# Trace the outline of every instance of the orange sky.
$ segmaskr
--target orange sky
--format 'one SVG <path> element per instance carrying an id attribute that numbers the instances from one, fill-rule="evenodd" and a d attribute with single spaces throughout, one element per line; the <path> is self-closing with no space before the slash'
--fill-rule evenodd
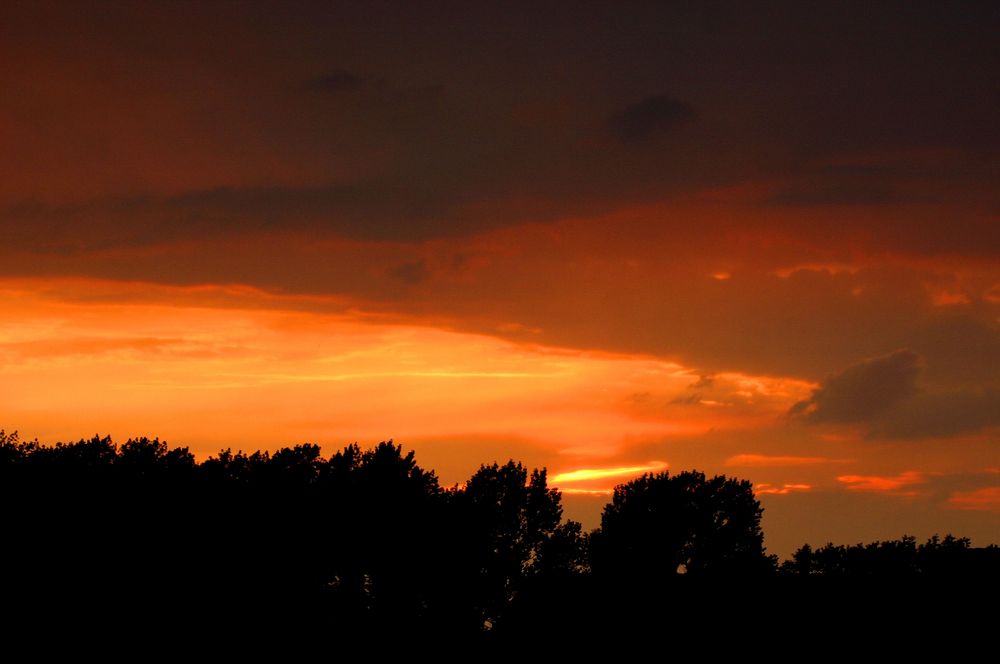
<path id="1" fill-rule="evenodd" d="M 927 440 L 903 457 L 896 445 L 875 444 L 854 427 L 814 428 L 787 416 L 793 404 L 809 398 L 817 384 L 798 379 L 730 373 L 707 374 L 654 356 L 543 346 L 366 313 L 318 298 L 283 297 L 244 287 L 179 287 L 80 279 L 3 279 L 0 298 L 8 315 L 0 326 L 4 415 L 24 434 L 49 442 L 109 433 L 118 441 L 149 434 L 189 447 L 202 459 L 225 447 L 253 449 L 316 441 L 329 452 L 351 441 L 370 444 L 389 437 L 417 450 L 420 462 L 436 470 L 446 485 L 463 481 L 481 463 L 513 457 L 550 469 L 550 482 L 565 491 L 569 514 L 592 525 L 612 486 L 644 472 L 693 467 L 752 479 L 770 511 L 779 517 L 799 506 L 782 505 L 806 492 L 882 494 L 900 503 L 892 508 L 913 513 L 906 527 L 928 529 L 925 509 L 939 500 L 934 528 L 984 512 L 987 535 L 998 507 L 991 486 L 998 476 L 982 466 L 996 461 L 991 435 L 969 435 L 949 443 L 963 445 L 963 455 Z M 772 549 L 792 547 L 801 533 L 780 533 Z M 977 476 L 986 487 L 965 489 Z"/>
<path id="2" fill-rule="evenodd" d="M 157 436 L 206 456 L 224 447 L 252 449 L 316 441 L 326 449 L 394 438 L 449 484 L 463 481 L 481 463 L 512 458 L 549 469 L 551 482 L 565 491 L 567 514 L 593 527 L 611 486 L 646 470 L 692 468 L 750 478 L 764 502 L 768 547 L 784 556 L 798 545 L 951 532 L 981 544 L 1000 541 L 1000 158 L 997 16 L 986 8 L 882 3 L 859 22 L 837 4 L 779 2 L 765 13 L 734 6 L 614 5 L 560 8 L 469 2 L 430 7 L 390 2 L 362 8 L 328 3 L 162 4 L 7 3 L 0 12 L 0 359 L 0 428 L 51 443 L 95 434 Z"/>

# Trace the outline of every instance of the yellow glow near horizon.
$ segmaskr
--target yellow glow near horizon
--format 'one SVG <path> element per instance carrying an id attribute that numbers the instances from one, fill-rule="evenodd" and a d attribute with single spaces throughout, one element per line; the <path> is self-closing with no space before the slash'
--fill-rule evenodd
<path id="1" fill-rule="evenodd" d="M 496 457 L 518 456 L 526 463 L 566 469 L 550 480 L 570 492 L 608 491 L 607 480 L 667 468 L 664 462 L 637 463 L 628 450 L 648 442 L 702 436 L 706 431 L 753 429 L 808 393 L 808 383 L 723 373 L 707 389 L 724 410 L 691 402 L 698 375 L 678 364 L 642 356 L 521 345 L 486 335 L 459 332 L 366 314 L 329 299 L 277 295 L 244 287 L 218 286 L 178 287 L 76 279 L 0 280 L 0 303 L 7 315 L 0 323 L 0 427 L 49 443 L 108 433 L 118 442 L 136 436 L 158 436 L 203 458 L 224 448 L 269 449 L 306 442 L 322 444 L 327 453 L 353 441 L 367 445 L 390 438 L 416 448 L 446 482 L 467 478 L 476 447 L 489 440 Z"/>
<path id="2" fill-rule="evenodd" d="M 551 478 L 551 482 L 557 486 L 563 483 L 570 483 L 630 475 L 636 475 L 647 472 L 658 472 L 668 468 L 668 463 L 655 461 L 645 465 L 597 469 L 581 469 L 557 474 Z"/>
<path id="3" fill-rule="evenodd" d="M 740 426 L 740 416 L 750 421 L 753 414 L 726 414 L 669 405 L 673 394 L 685 394 L 694 377 L 680 365 L 646 357 L 519 345 L 493 337 L 404 323 L 392 323 L 335 305 L 324 311 L 321 302 L 303 302 L 243 288 L 217 287 L 179 288 L 81 280 L 15 281 L 0 281 L 0 304 L 8 314 L 0 325 L 0 394 L 4 407 L 2 427 L 50 442 L 106 432 L 118 439 L 153 434 L 204 456 L 224 447 L 265 448 L 310 441 L 337 447 L 348 442 L 496 436 L 529 441 L 566 458 L 611 458 L 631 441 L 701 433 L 710 427 Z M 616 476 L 632 473 L 632 467 L 584 471 L 562 476 L 561 481 Z"/>

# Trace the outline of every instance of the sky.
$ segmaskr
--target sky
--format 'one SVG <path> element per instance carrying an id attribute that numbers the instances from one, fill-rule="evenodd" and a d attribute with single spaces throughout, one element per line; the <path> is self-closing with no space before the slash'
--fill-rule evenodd
<path id="1" fill-rule="evenodd" d="M 463 482 L 481 464 L 513 458 L 548 470 L 550 483 L 563 491 L 566 515 L 594 528 L 611 487 L 645 472 L 698 470 L 750 479 L 762 501 L 767 549 L 785 557 L 800 545 L 956 533 L 981 544 L 1000 542 L 1000 12 L 994 2 L 257 3 L 11 2 L 0 9 L 0 428 L 49 443 L 99 435 L 157 437 L 206 457 L 223 449 L 271 449 L 310 441 L 331 451 L 393 438 L 449 485 Z"/>

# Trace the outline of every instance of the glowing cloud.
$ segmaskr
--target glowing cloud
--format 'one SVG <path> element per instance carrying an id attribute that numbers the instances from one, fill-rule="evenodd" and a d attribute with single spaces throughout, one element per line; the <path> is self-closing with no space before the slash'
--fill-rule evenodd
<path id="1" fill-rule="evenodd" d="M 613 477 L 636 475 L 647 472 L 653 472 L 665 470 L 668 466 L 666 462 L 654 461 L 647 465 L 596 469 L 580 469 L 557 474 L 551 478 L 552 483 L 557 486 L 564 483 L 582 482 Z"/>
<path id="2" fill-rule="evenodd" d="M 647 356 L 516 344 L 492 336 L 452 331 L 409 320 L 357 311 L 334 299 L 284 295 L 228 286 L 174 287 L 80 279 L 0 280 L 0 305 L 7 315 L 0 323 L 0 400 L 4 405 L 4 427 L 50 443 L 105 432 L 120 441 L 136 435 L 155 435 L 205 456 L 225 447 L 266 448 L 307 441 L 333 447 L 355 441 L 370 443 L 389 438 L 429 446 L 455 439 L 521 441 L 542 453 L 521 460 L 551 467 L 554 457 L 577 466 L 554 477 L 554 482 L 581 491 L 609 491 L 606 480 L 667 468 L 661 461 L 642 465 L 616 457 L 629 446 L 670 436 L 697 436 L 712 428 L 744 429 L 787 408 L 791 400 L 804 396 L 805 386 L 784 397 L 780 380 L 734 374 L 716 379 L 714 389 L 726 392 L 748 384 L 756 399 L 752 407 L 700 413 L 670 405 L 675 396 L 690 394 L 691 369 Z M 465 467 L 442 458 L 433 467 L 444 477 L 460 479 Z"/>
<path id="3" fill-rule="evenodd" d="M 776 276 L 785 279 L 789 278 L 799 272 L 812 272 L 825 273 L 829 275 L 850 274 L 856 274 L 860 268 L 854 265 L 839 263 L 829 263 L 825 264 L 817 263 L 809 263 L 780 268 L 773 271 Z"/>
<path id="4" fill-rule="evenodd" d="M 613 494 L 614 490 L 613 488 L 594 489 L 589 489 L 566 487 L 557 487 L 563 494 L 591 496 L 607 496 Z"/>
<path id="5" fill-rule="evenodd" d="M 754 484 L 754 492 L 757 494 L 786 495 L 793 492 L 802 491 L 811 491 L 812 485 L 803 483 L 785 484 L 779 486 L 766 483 Z"/>
<path id="6" fill-rule="evenodd" d="M 738 454 L 727 459 L 725 465 L 739 467 L 781 467 L 841 463 L 845 464 L 846 460 L 821 457 L 788 456 L 753 454 Z"/>
<path id="7" fill-rule="evenodd" d="M 925 482 L 924 474 L 917 471 L 906 471 L 896 476 L 843 475 L 836 477 L 838 481 L 845 485 L 848 490 L 879 492 L 898 492 L 905 487 Z"/>
<path id="8" fill-rule="evenodd" d="M 939 307 L 970 304 L 971 300 L 968 295 L 962 292 L 946 291 L 936 291 L 931 294 L 931 300 L 934 305 Z"/>
<path id="9" fill-rule="evenodd" d="M 955 493 L 948 500 L 948 506 L 954 509 L 962 510 L 977 511 L 1000 512 L 1000 487 L 987 487 L 975 490 Z"/>

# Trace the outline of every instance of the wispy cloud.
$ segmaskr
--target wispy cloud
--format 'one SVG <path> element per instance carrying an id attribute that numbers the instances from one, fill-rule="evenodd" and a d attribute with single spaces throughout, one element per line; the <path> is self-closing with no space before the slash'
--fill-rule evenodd
<path id="1" fill-rule="evenodd" d="M 793 456 L 750 454 L 739 454 L 726 459 L 726 465 L 736 467 L 781 467 L 849 463 L 851 460 L 812 456 Z"/>
<path id="2" fill-rule="evenodd" d="M 583 482 L 616 477 L 634 476 L 642 473 L 662 471 L 668 469 L 668 464 L 660 461 L 653 461 L 645 465 L 607 468 L 593 468 L 579 469 L 556 474 L 550 480 L 556 486 L 565 483 Z"/>
<path id="3" fill-rule="evenodd" d="M 956 492 L 950 496 L 947 502 L 948 506 L 954 509 L 962 510 L 977 511 L 1000 512 L 1000 486 L 996 487 L 987 487 L 969 491 Z"/>
<path id="4" fill-rule="evenodd" d="M 773 485 L 769 483 L 760 483 L 754 485 L 754 492 L 757 494 L 786 495 L 793 492 L 801 492 L 812 490 L 812 485 L 804 483 L 796 483 L 777 485 Z"/>
<path id="5" fill-rule="evenodd" d="M 903 491 L 908 487 L 919 484 L 923 484 L 926 480 L 925 473 L 914 471 L 906 471 L 894 476 L 862 475 L 838 475 L 837 480 L 843 484 L 848 490 L 861 491 L 896 493 L 903 492 L 903 495 L 913 495 L 912 490 Z"/>

